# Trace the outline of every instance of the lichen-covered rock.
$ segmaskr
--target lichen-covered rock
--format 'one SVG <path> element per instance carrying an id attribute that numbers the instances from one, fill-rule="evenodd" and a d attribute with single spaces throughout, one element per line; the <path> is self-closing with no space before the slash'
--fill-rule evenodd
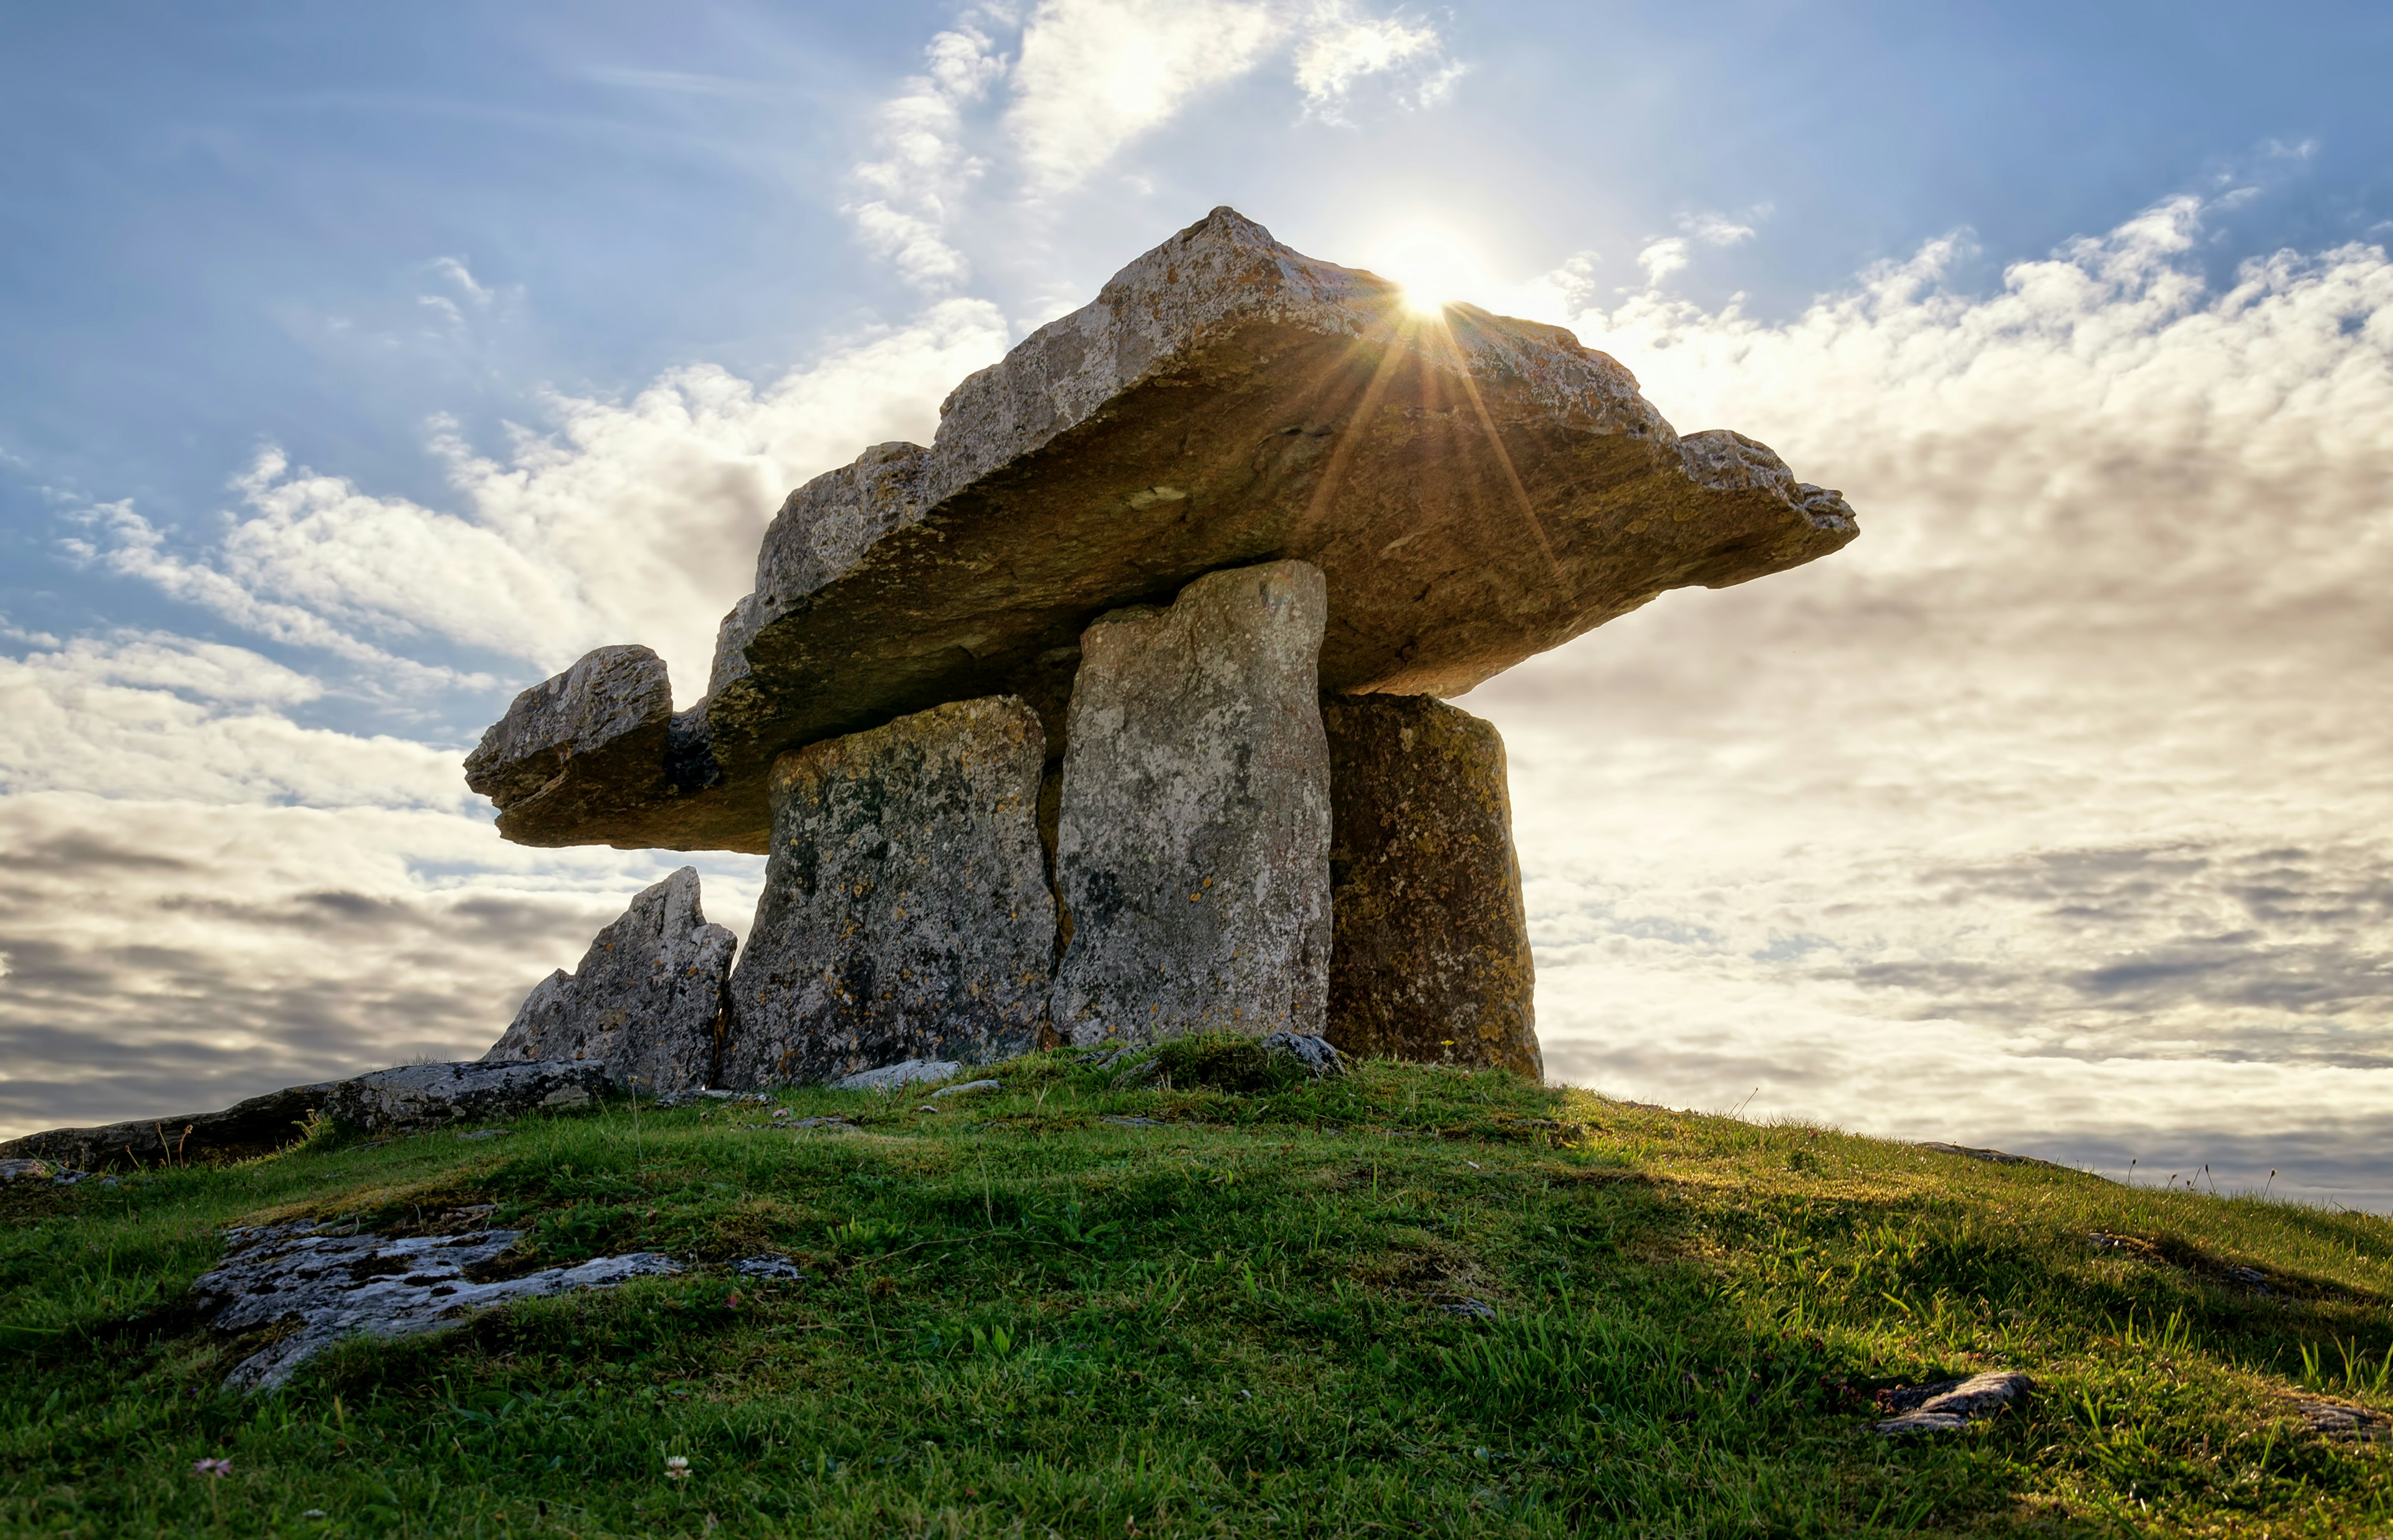
<path id="1" fill-rule="evenodd" d="M 1037 831 L 1037 799 L 1046 747 L 1037 714 L 1017 698 L 954 702 L 785 755 L 774 767 L 772 842 L 763 897 L 732 982 L 720 1081 L 736 1089 L 828 1080 L 909 1058 L 978 1062 L 1026 1051 L 1037 1044 L 1054 952 L 1055 909 Z"/>
<path id="2" fill-rule="evenodd" d="M 344 1128 L 372 1133 L 433 1127 L 455 1121 L 504 1118 L 536 1111 L 589 1105 L 614 1089 L 606 1070 L 594 1063 L 542 1062 L 510 1064 L 455 1063 L 406 1065 L 333 1084 L 324 1102 L 324 1114 Z"/>
<path id="3" fill-rule="evenodd" d="M 1508 1068 L 1531 1079 L 1543 1079 L 1534 1011 L 1534 967 L 1512 838 L 1504 746 L 1493 724 L 1432 697 L 1325 697 L 1321 709 L 1330 751 L 1332 928 L 1327 1037 L 1349 1055 Z"/>
<path id="4" fill-rule="evenodd" d="M 344 1230 L 327 1232 L 309 1220 L 291 1224 L 230 1230 L 225 1259 L 192 1284 L 193 1304 L 218 1332 L 241 1333 L 288 1322 L 292 1328 L 237 1364 L 224 1381 L 227 1390 L 258 1390 L 279 1388 L 307 1360 L 345 1337 L 399 1338 L 450 1330 L 480 1310 L 510 1300 L 614 1286 L 635 1277 L 666 1275 L 682 1271 L 671 1259 L 656 1253 L 632 1253 L 486 1281 L 475 1275 L 510 1252 L 521 1233 L 505 1230 L 398 1239 Z"/>
<path id="5" fill-rule="evenodd" d="M 1126 610 L 1103 618 L 1084 635 L 1062 783 L 1056 860 L 1068 934 L 1050 1008 L 1055 1031 L 1082 1045 L 1113 1037 L 1138 1042 L 1208 1029 L 1319 1033 L 1326 1003 L 1329 946 L 1328 768 L 1314 669 L 1327 603 L 1322 573 L 1303 562 L 1276 562 L 1210 574 L 1184 587 L 1168 610 Z"/>
<path id="6" fill-rule="evenodd" d="M 953 1079 L 964 1067 L 960 1062 L 921 1059 L 909 1059 L 898 1063 L 856 1073 L 831 1082 L 830 1089 L 842 1090 L 893 1091 L 908 1085 L 938 1085 Z"/>
<path id="7" fill-rule="evenodd" d="M 555 972 L 527 997 L 511 1025 L 482 1059 L 485 1064 L 569 1060 L 597 1066 L 616 1087 L 635 1087 L 644 1094 L 672 1095 L 709 1085 L 713 1071 L 726 991 L 737 945 L 732 932 L 703 918 L 698 871 L 686 867 L 637 894 L 623 915 L 598 933 L 574 972 Z"/>
<path id="8" fill-rule="evenodd" d="M 1768 448 L 1724 430 L 1680 437 L 1640 394 L 1630 372 L 1563 330 L 1455 305 L 1434 319 L 1416 315 L 1395 282 L 1299 254 L 1225 207 L 1129 264 L 1085 307 L 1040 329 L 950 394 L 931 447 L 886 443 L 793 492 L 763 542 L 754 593 L 724 620 L 708 698 L 674 720 L 653 766 L 609 755 L 568 755 L 563 775 L 529 796 L 492 781 L 506 837 L 529 843 L 762 849 L 769 768 L 778 753 L 949 699 L 1010 693 L 1054 716 L 1082 631 L 1099 613 L 1167 595 L 1209 570 L 1276 557 L 1304 559 L 1326 573 L 1330 599 L 1319 677 L 1332 690 L 1453 694 L 1681 585 L 1726 586 L 1816 559 L 1853 538 L 1852 512 L 1837 493 L 1799 482 Z"/>
<path id="9" fill-rule="evenodd" d="M 584 823 L 626 796 L 651 803 L 671 798 L 673 789 L 667 766 L 673 734 L 672 695 L 666 663 L 646 646 L 614 646 L 593 650 L 558 676 L 522 691 L 464 762 L 468 787 L 498 803 L 500 832 L 513 839 L 519 830 Z"/>

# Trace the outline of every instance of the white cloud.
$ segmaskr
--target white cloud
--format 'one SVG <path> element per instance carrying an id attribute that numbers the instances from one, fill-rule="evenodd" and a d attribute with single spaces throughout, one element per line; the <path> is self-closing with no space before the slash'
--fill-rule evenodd
<path id="1" fill-rule="evenodd" d="M 1375 75 L 1410 73 L 1415 83 L 1411 99 L 1415 105 L 1431 105 L 1448 98 L 1466 67 L 1445 58 L 1444 41 L 1433 26 L 1408 24 L 1395 17 L 1373 17 L 1358 13 L 1344 0 L 1333 0 L 1314 8 L 1294 52 L 1295 81 L 1304 96 L 1309 112 L 1327 121 L 1340 121 L 1347 97 L 1363 79 Z"/>
<path id="2" fill-rule="evenodd" d="M 451 284 L 467 300 L 477 307 L 486 307 L 495 299 L 494 292 L 477 281 L 463 259 L 445 255 L 434 259 L 429 265 L 430 270 Z"/>
<path id="3" fill-rule="evenodd" d="M 1691 260 L 1691 246 L 1688 239 L 1673 237 L 1654 241 L 1641 251 L 1636 261 L 1645 269 L 1649 285 L 1657 286 L 1671 275 L 1687 268 Z"/>
<path id="4" fill-rule="evenodd" d="M 466 512 L 451 514 L 363 491 L 346 478 L 293 469 L 279 451 L 268 451 L 235 484 L 244 506 L 205 554 L 183 556 L 125 503 L 89 513 L 98 538 L 70 548 L 279 642 L 327 650 L 398 683 L 487 685 L 488 678 L 407 660 L 399 653 L 435 642 L 492 650 L 555 672 L 594 646 L 641 641 L 666 657 L 685 705 L 704 687 L 717 620 L 749 588 L 761 531 L 790 489 L 878 441 L 932 435 L 938 402 L 961 377 L 999 356 L 1007 339 L 1003 319 L 986 303 L 940 301 L 909 325 L 866 336 L 763 388 L 706 364 L 667 373 L 627 403 L 559 396 L 549 398 L 553 432 L 517 430 L 503 457 L 478 453 L 446 424 L 435 424 L 434 448 L 445 460 Z"/>
<path id="5" fill-rule="evenodd" d="M 938 33 L 924 50 L 925 72 L 907 79 L 897 95 L 882 104 L 875 115 L 876 158 L 856 167 L 855 180 L 869 195 L 847 209 L 870 246 L 893 261 L 906 279 L 934 293 L 951 290 L 969 277 L 969 262 L 946 238 L 946 227 L 962 192 L 986 170 L 986 162 L 963 150 L 963 109 L 979 100 L 1006 67 L 982 26 L 983 17 L 973 11 L 954 29 Z"/>
<path id="6" fill-rule="evenodd" d="M 1703 244 L 1719 247 L 1733 246 L 1754 239 L 1758 231 L 1753 225 L 1738 222 L 1718 213 L 1706 213 L 1680 215 L 1677 222 L 1680 228 L 1695 241 Z M 1765 217 L 1770 209 L 1765 205 L 1755 212 L 1754 217 Z"/>
<path id="7" fill-rule="evenodd" d="M 1650 398 L 1684 428 L 1730 424 L 1779 449 L 1801 476 L 1842 487 L 1861 513 L 1862 538 L 1825 562 L 1721 594 L 1677 594 L 1486 685 L 1469 701 L 1506 731 L 1541 967 L 1541 1022 L 1556 1062 L 1619 1090 L 1721 1107 L 1762 1086 L 1753 1110 L 2123 1163 L 2141 1142 L 2309 1141 L 2321 1194 L 2352 1177 L 2330 1146 L 2393 1154 L 2393 672 L 2380 596 L 2393 587 L 2393 268 L 2373 246 L 2269 257 L 2213 292 L 2192 264 L 2210 206 L 2180 198 L 2007 274 L 1999 294 L 1959 296 L 1941 287 L 1962 245 L 1940 241 L 1781 326 L 1647 294 L 1557 318 L 1637 371 Z"/>

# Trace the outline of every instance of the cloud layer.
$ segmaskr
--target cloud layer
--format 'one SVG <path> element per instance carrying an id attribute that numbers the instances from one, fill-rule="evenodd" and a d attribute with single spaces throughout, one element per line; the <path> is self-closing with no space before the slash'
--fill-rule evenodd
<path id="1" fill-rule="evenodd" d="M 2336 1126 L 2381 1155 L 2393 1145 L 2393 268 L 2373 246 L 2271 258 L 2210 293 L 2189 260 L 2213 211 L 2189 197 L 2007 274 L 2001 294 L 1959 297 L 1939 287 L 1958 245 L 1941 241 L 1780 327 L 1644 295 L 1567 318 L 1637 371 L 1649 395 L 1682 427 L 1731 425 L 1772 443 L 1804 476 L 1841 486 L 1863 514 L 1863 539 L 1819 566 L 1726 594 L 1677 594 L 1490 685 L 1470 702 L 1507 728 L 1540 946 L 1541 1001 L 1550 1052 L 1578 1074 L 1651 1097 L 1801 1114 L 1921 1137 L 2010 1141 L 2084 1159 L 2200 1129 L 2222 1139 Z"/>

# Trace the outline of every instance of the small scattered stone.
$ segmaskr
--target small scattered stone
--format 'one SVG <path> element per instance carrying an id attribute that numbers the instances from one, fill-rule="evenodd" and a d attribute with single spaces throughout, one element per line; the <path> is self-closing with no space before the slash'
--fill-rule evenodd
<path id="1" fill-rule="evenodd" d="M 295 1320 L 297 1327 L 238 1364 L 224 1381 L 227 1389 L 268 1390 L 281 1386 L 301 1364 L 345 1336 L 396 1338 L 446 1331 L 478 1310 L 510 1300 L 614 1286 L 632 1278 L 676 1273 L 680 1266 L 660 1253 L 631 1253 L 486 1283 L 475 1282 L 470 1273 L 499 1259 L 520 1237 L 519 1232 L 494 1229 L 460 1235 L 391 1239 L 370 1233 L 327 1233 L 311 1221 L 229 1230 L 225 1260 L 192 1284 L 193 1299 L 216 1330 L 235 1334 Z"/>
<path id="2" fill-rule="evenodd" d="M 785 1254 L 766 1253 L 734 1260 L 730 1265 L 732 1271 L 741 1276 L 761 1281 L 807 1281 L 811 1276 Z"/>
<path id="3" fill-rule="evenodd" d="M 1002 1084 L 995 1079 L 983 1079 L 948 1086 L 932 1093 L 932 1099 L 935 1101 L 952 1097 L 977 1095 L 1000 1090 Z"/>
<path id="4" fill-rule="evenodd" d="M 1956 1430 L 2021 1400 L 2034 1389 L 2031 1377 L 2016 1371 L 1989 1371 L 1965 1378 L 1919 1387 L 1891 1389 L 1879 1394 L 1879 1405 L 1899 1415 L 1875 1423 L 1874 1430 L 1888 1437 Z"/>
<path id="5" fill-rule="evenodd" d="M 852 1075 L 832 1082 L 830 1089 L 841 1090 L 893 1091 L 909 1084 L 935 1085 L 953 1078 L 964 1066 L 959 1062 L 915 1058 Z"/>
<path id="6" fill-rule="evenodd" d="M 1315 1078 L 1342 1075 L 1346 1069 L 1345 1056 L 1325 1038 L 1316 1035 L 1279 1030 L 1263 1038 L 1261 1046 L 1268 1051 L 1294 1056 Z"/>
<path id="7" fill-rule="evenodd" d="M 484 1140 L 509 1135 L 514 1130 L 502 1128 L 485 1128 L 456 1135 L 457 1139 L 472 1141 Z"/>
<path id="8" fill-rule="evenodd" d="M 2296 1398 L 2292 1404 L 2308 1430 L 2339 1442 L 2374 1442 L 2393 1435 L 2393 1416 L 2367 1408 L 2320 1398 Z"/>
<path id="9" fill-rule="evenodd" d="M 1449 1315 L 1494 1323 L 1497 1318 L 1497 1312 L 1491 1304 L 1474 1297 L 1457 1295 L 1432 1297 L 1432 1303 Z"/>
<path id="10" fill-rule="evenodd" d="M 0 1181 L 10 1182 L 48 1178 L 53 1175 L 53 1169 L 47 1162 L 33 1158 L 0 1159 Z"/>
<path id="11" fill-rule="evenodd" d="M 1168 1126 L 1161 1121 L 1146 1117 L 1108 1116 L 1102 1118 L 1103 1122 L 1121 1127 L 1135 1128 L 1155 1128 Z"/>

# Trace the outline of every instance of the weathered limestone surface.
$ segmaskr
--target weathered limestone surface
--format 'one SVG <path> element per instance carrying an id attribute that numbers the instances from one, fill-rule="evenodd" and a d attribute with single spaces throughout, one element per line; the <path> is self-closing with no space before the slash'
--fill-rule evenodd
<path id="1" fill-rule="evenodd" d="M 1330 965 L 1327 1036 L 1346 1054 L 1507 1068 L 1541 1081 L 1543 1068 L 1534 1019 L 1534 971 L 1510 823 L 1504 746 L 1492 724 L 1432 697 L 1326 697 L 1321 704 L 1330 759 L 1333 940 Z"/>
<path id="2" fill-rule="evenodd" d="M 703 919 L 699 872 L 685 867 L 637 895 L 623 915 L 598 933 L 574 972 L 555 972 L 528 996 L 511 1024 L 481 1062 L 572 1061 L 596 1065 L 617 1088 L 636 1084 L 642 1094 L 670 1094 L 711 1084 L 725 997 L 737 943 L 732 932 Z"/>
<path id="3" fill-rule="evenodd" d="M 333 1084 L 324 1103 L 325 1114 L 343 1127 L 365 1132 L 386 1132 L 437 1126 L 459 1120 L 507 1118 L 530 1112 L 589 1104 L 614 1088 L 603 1068 L 588 1063 L 535 1062 L 508 1064 L 452 1063 L 406 1065 Z"/>
<path id="4" fill-rule="evenodd" d="M 522 692 L 465 760 L 466 784 L 500 805 L 500 832 L 515 839 L 517 828 L 537 829 L 604 816 L 604 809 L 627 795 L 651 804 L 671 798 L 672 697 L 666 664 L 645 646 L 615 646 L 593 650 L 561 675 Z"/>
<path id="5" fill-rule="evenodd" d="M 1393 281 L 1299 254 L 1232 210 L 1220 209 L 1123 268 L 1090 305 L 1042 328 L 949 396 L 933 445 L 883 444 L 793 492 L 765 539 L 753 594 L 726 617 L 706 700 L 660 725 L 660 690 L 576 688 L 573 672 L 528 696 L 477 752 L 474 785 L 500 803 L 502 832 L 523 843 L 764 850 L 770 820 L 766 783 L 777 754 L 950 699 L 1015 693 L 1056 725 L 1082 631 L 1101 612 L 1167 597 L 1204 572 L 1272 559 L 1302 559 L 1325 572 L 1329 595 L 1319 682 L 1331 691 L 1452 695 L 1680 585 L 1726 586 L 1818 558 L 1853 537 L 1853 515 L 1837 493 L 1798 481 L 1768 448 L 1724 430 L 1680 437 L 1640 395 L 1630 372 L 1564 331 L 1456 305 L 1435 319 L 1414 315 Z"/>
<path id="6" fill-rule="evenodd" d="M 656 1253 L 631 1253 L 490 1281 L 476 1278 L 480 1270 L 500 1262 L 521 1235 L 507 1230 L 398 1239 L 300 1222 L 286 1225 L 232 1229 L 223 1262 L 192 1283 L 192 1302 L 216 1330 L 234 1334 L 289 1321 L 294 1327 L 236 1364 L 224 1382 L 226 1390 L 270 1390 L 284 1384 L 302 1363 L 347 1336 L 398 1338 L 439 1332 L 461 1325 L 478 1311 L 508 1300 L 614 1286 L 634 1277 L 665 1275 L 682 1271 L 671 1259 Z"/>
<path id="7" fill-rule="evenodd" d="M 736 1089 L 831 1079 L 906 1059 L 978 1062 L 1036 1046 L 1053 960 L 1056 912 L 1037 833 L 1036 807 L 1046 747 L 1037 713 L 1017 698 L 958 701 L 783 756 L 773 770 L 773 844 L 758 914 L 733 977 L 720 1081 Z"/>
<path id="8" fill-rule="evenodd" d="M 1307 563 L 1277 562 L 1208 575 L 1186 586 L 1168 610 L 1126 610 L 1103 618 L 1085 633 L 1063 774 L 1056 868 L 1069 933 L 1050 1006 L 1053 1030 L 1076 1044 L 1116 1037 L 1137 1042 L 1204 1029 L 1320 1032 L 1327 995 L 1329 947 L 1328 768 L 1314 673 L 1327 599 L 1323 573 Z"/>

